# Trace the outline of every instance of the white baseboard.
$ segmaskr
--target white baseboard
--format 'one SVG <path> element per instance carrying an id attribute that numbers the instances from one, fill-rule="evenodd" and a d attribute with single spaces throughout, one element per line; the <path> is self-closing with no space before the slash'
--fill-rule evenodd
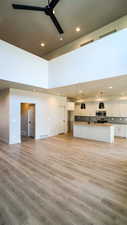
<path id="1" fill-rule="evenodd" d="M 48 138 L 48 135 L 41 135 L 38 137 L 39 136 L 35 137 L 35 140 L 39 140 Z"/>
<path id="2" fill-rule="evenodd" d="M 9 144 L 9 142 L 6 138 L 0 137 L 0 141 L 5 143 L 8 144 Z"/>

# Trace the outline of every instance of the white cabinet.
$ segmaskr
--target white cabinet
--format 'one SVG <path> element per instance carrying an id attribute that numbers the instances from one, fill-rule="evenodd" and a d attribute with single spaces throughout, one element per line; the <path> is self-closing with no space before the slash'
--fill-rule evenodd
<path id="1" fill-rule="evenodd" d="M 73 128 L 73 136 L 75 137 L 87 139 L 101 141 L 103 142 L 114 143 L 114 127 L 112 125 L 110 126 L 102 124 L 98 125 L 93 123 L 94 124 L 90 124 L 84 123 L 82 121 L 82 124 L 77 122 L 75 122 Z"/>
<path id="2" fill-rule="evenodd" d="M 74 111 L 75 109 L 75 103 L 73 102 L 67 102 L 67 110 L 70 111 Z"/>
<path id="3" fill-rule="evenodd" d="M 73 136 L 76 137 L 80 138 L 81 136 L 81 126 L 77 126 L 73 125 Z"/>
<path id="4" fill-rule="evenodd" d="M 117 124 L 112 125 L 115 127 L 115 136 L 119 137 L 123 137 L 127 138 L 127 125 Z"/>

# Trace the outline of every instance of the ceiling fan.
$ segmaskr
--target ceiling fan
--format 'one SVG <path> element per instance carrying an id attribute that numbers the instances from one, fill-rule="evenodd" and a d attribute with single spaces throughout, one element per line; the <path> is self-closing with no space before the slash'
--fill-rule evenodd
<path id="1" fill-rule="evenodd" d="M 41 7 L 26 5 L 12 4 L 12 6 L 14 9 L 23 10 L 28 10 L 37 11 L 41 11 L 43 12 L 50 17 L 56 28 L 60 34 L 63 34 L 64 32 L 57 19 L 54 14 L 54 10 L 55 6 L 59 3 L 60 0 L 48 0 L 48 5 L 44 6 L 46 7 Z"/>

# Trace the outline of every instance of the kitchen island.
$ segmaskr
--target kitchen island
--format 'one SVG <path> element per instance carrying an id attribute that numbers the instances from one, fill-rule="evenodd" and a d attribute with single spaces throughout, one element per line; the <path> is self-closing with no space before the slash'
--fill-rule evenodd
<path id="1" fill-rule="evenodd" d="M 111 143 L 114 143 L 114 128 L 112 124 L 106 123 L 98 123 L 90 122 L 92 123 L 84 122 L 74 122 L 73 127 L 73 136 L 76 137 L 81 138 L 94 140 L 99 141 Z"/>

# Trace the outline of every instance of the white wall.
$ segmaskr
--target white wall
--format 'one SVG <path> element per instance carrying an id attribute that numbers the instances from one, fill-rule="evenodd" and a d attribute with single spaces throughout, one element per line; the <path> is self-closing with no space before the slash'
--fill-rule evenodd
<path id="1" fill-rule="evenodd" d="M 20 104 L 23 103 L 31 103 L 36 104 L 35 119 L 36 119 L 35 136 L 36 140 L 44 137 L 57 135 L 59 132 L 59 123 L 61 119 L 59 116 L 59 111 L 61 106 L 65 108 L 65 133 L 67 129 L 67 120 L 66 105 L 67 105 L 66 101 L 67 101 L 65 97 L 56 96 L 45 94 L 34 92 L 18 90 L 14 89 L 10 89 L 10 144 L 19 143 L 20 143 L 20 132 L 21 128 L 20 117 Z"/>
<path id="2" fill-rule="evenodd" d="M 127 65 L 126 61 L 127 55 L 127 49 L 126 45 L 127 35 L 127 29 L 125 29 L 101 39 L 81 48 L 52 60 L 48 62 L 23 50 L 9 44 L 3 41 L 0 41 L 0 79 L 6 80 L 14 82 L 21 83 L 34 86 L 35 87 L 47 88 L 51 88 L 69 85 L 84 82 L 117 76 L 123 75 L 127 75 Z"/>
<path id="3" fill-rule="evenodd" d="M 3 142 L 9 143 L 9 90 L 3 90 L 1 91 L 0 92 L 0 140 L 5 141 Z"/>
<path id="4" fill-rule="evenodd" d="M 127 75 L 127 65 L 126 61 L 127 57 L 127 49 L 126 45 L 127 35 L 127 29 L 125 29 L 101 39 L 65 55 L 59 57 L 50 61 L 49 66 L 49 86 L 50 88 L 68 85 L 95 80 L 112 77 L 120 75 Z"/>
<path id="5" fill-rule="evenodd" d="M 116 99 L 118 100 L 113 99 L 115 100 L 110 100 L 104 101 L 105 105 L 105 109 L 107 112 L 107 116 L 112 117 L 112 116 L 115 117 L 127 117 L 127 99 L 125 100 Z M 95 116 L 97 110 L 99 110 L 98 105 L 99 107 L 99 102 L 86 102 L 85 105 L 86 103 L 86 108 L 85 110 L 81 110 L 80 105 L 81 104 L 76 104 L 74 113 L 75 115 L 86 116 Z"/>
<path id="6" fill-rule="evenodd" d="M 114 30 L 120 30 L 126 28 L 127 28 L 127 16 L 124 16 L 117 20 L 97 30 L 87 35 L 83 36 L 80 38 L 68 44 L 64 45 L 64 46 L 53 51 L 45 55 L 45 58 L 49 60 L 54 59 L 52 58 L 58 57 L 62 55 L 72 51 L 78 48 L 80 48 L 80 45 L 87 42 L 91 40 L 96 40 L 100 38 L 100 36 L 104 35 L 105 34 Z"/>
<path id="7" fill-rule="evenodd" d="M 0 41 L 0 79 L 6 80 L 19 83 L 31 85 L 43 88 L 48 88 L 48 61 L 45 60 L 28 52 L 14 46 L 8 43 L 1 40 Z"/>

